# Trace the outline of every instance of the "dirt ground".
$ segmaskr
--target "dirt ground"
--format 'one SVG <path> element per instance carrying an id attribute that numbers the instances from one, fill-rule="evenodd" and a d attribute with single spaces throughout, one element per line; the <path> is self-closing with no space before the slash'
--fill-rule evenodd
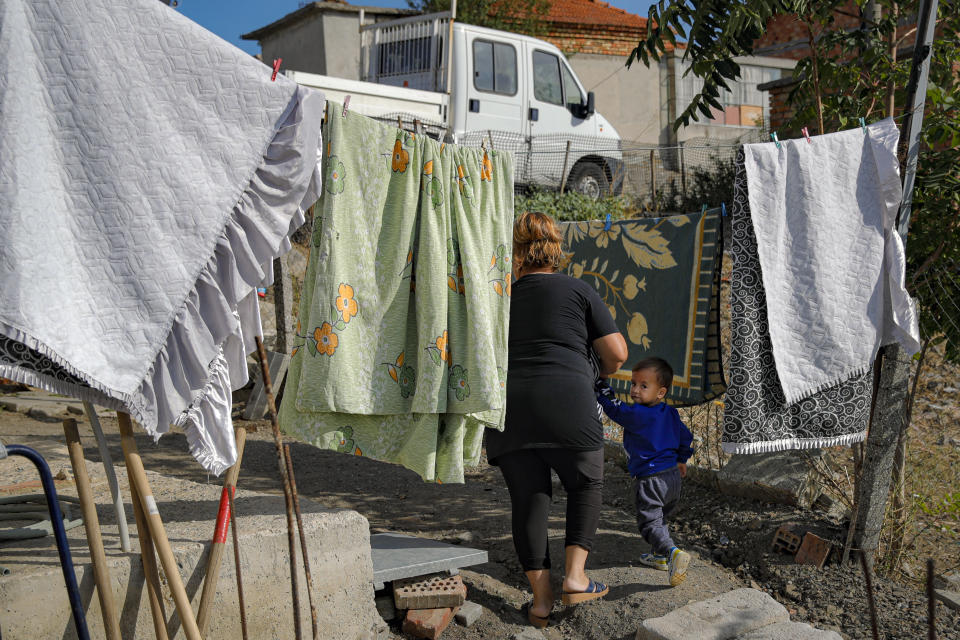
<path id="1" fill-rule="evenodd" d="M 543 634 L 550 640 L 632 639 L 641 620 L 661 615 L 687 603 L 747 585 L 764 589 L 791 609 L 794 619 L 834 628 L 850 638 L 870 638 L 866 595 L 859 569 L 831 566 L 822 571 L 793 564 L 791 558 L 767 553 L 772 532 L 785 521 L 807 522 L 829 532 L 831 524 L 810 513 L 723 496 L 689 483 L 674 525 L 675 539 L 694 556 L 687 583 L 669 589 L 665 573 L 637 565 L 636 558 L 647 548 L 636 532 L 629 479 L 614 463 L 608 463 L 601 523 L 595 550 L 588 561 L 588 574 L 612 587 L 605 599 L 566 609 L 557 602 L 552 625 Z M 452 640 L 507 639 L 526 627 L 520 608 L 530 597 L 514 553 L 509 528 L 509 498 L 497 469 L 484 465 L 470 472 L 464 485 L 431 485 L 399 466 L 322 450 L 290 441 L 300 495 L 331 507 L 354 509 L 368 518 L 372 532 L 391 531 L 460 543 L 488 551 L 489 562 L 462 570 L 470 599 L 486 608 L 480 620 L 468 629 L 452 624 L 442 637 Z M 926 603 L 920 591 L 878 580 L 877 596 L 882 638 L 917 638 L 925 635 Z M 241 488 L 279 494 L 275 449 L 267 422 L 244 423 L 250 430 L 239 482 Z M 201 483 L 219 484 L 188 455 L 184 436 L 170 433 L 156 445 L 144 435 L 138 441 L 148 470 Z M 29 444 L 48 439 L 63 442 L 59 421 L 42 421 L 4 410 L 0 415 L 0 435 L 5 442 Z M 556 560 L 562 558 L 564 493 L 558 488 L 551 517 L 551 556 Z M 938 638 L 960 638 L 960 616 L 937 604 Z M 122 460 L 115 422 L 104 422 L 114 460 Z M 88 460 L 100 461 L 88 425 L 81 424 Z M 403 638 L 396 620 L 390 625 L 395 638 Z M 242 513 L 242 499 L 236 507 Z"/>

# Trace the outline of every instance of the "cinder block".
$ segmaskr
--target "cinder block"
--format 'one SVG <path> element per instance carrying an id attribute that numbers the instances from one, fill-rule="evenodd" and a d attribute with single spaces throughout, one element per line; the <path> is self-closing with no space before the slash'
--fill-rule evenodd
<path id="1" fill-rule="evenodd" d="M 788 523 L 780 526 L 775 533 L 772 543 L 772 551 L 793 555 L 798 551 L 802 542 L 802 537 L 796 530 L 794 525 Z"/>
<path id="2" fill-rule="evenodd" d="M 394 582 L 394 601 L 397 609 L 430 609 L 446 607 L 456 607 L 462 605 L 466 599 L 466 588 L 460 575 L 453 576 L 440 574 L 421 578 L 398 580 Z"/>
<path id="3" fill-rule="evenodd" d="M 451 622 L 455 613 L 455 608 L 446 607 L 442 608 L 409 610 L 402 625 L 402 631 L 417 638 L 424 638 L 430 640 L 436 640 Z"/>
<path id="4" fill-rule="evenodd" d="M 735 590 L 711 599 L 692 603 L 671 612 L 662 617 L 645 620 L 637 631 L 636 640 L 689 640 L 693 638 L 700 640 L 728 640 L 772 624 L 789 621 L 789 614 L 786 608 L 762 591 L 744 588 Z"/>
<path id="5" fill-rule="evenodd" d="M 462 626 L 469 627 L 477 621 L 485 609 L 480 605 L 473 602 L 466 601 L 455 615 L 456 622 Z"/>

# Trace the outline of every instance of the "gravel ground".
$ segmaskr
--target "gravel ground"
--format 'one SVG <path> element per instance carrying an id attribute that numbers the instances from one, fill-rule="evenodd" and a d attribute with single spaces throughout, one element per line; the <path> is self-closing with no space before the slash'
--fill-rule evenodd
<path id="1" fill-rule="evenodd" d="M 612 586 L 607 598 L 567 609 L 557 603 L 552 624 L 543 634 L 549 640 L 631 639 L 642 619 L 662 615 L 684 604 L 743 586 L 761 587 L 791 609 L 794 618 L 823 628 L 832 626 L 850 638 L 870 638 L 868 610 L 862 576 L 857 568 L 832 565 L 822 570 L 793 564 L 789 557 L 767 553 L 774 530 L 787 520 L 815 528 L 824 535 L 840 535 L 839 529 L 816 514 L 719 495 L 689 482 L 674 526 L 677 542 L 695 556 L 687 583 L 671 590 L 664 574 L 635 563 L 646 546 L 636 533 L 629 477 L 616 465 L 608 462 L 600 529 L 596 548 L 587 564 L 590 575 Z M 527 628 L 519 607 L 530 598 L 523 575 L 515 559 L 509 531 L 509 498 L 497 469 L 484 465 L 470 472 L 464 485 L 428 485 L 401 467 L 325 451 L 293 441 L 292 450 L 300 495 L 328 506 L 355 509 L 368 518 L 372 532 L 393 531 L 469 545 L 489 552 L 489 563 L 462 570 L 469 598 L 486 609 L 472 628 L 452 624 L 442 637 L 454 640 L 509 638 Z M 920 591 L 877 579 L 877 598 L 882 638 L 924 637 L 926 602 Z M 279 493 L 275 453 L 267 422 L 244 423 L 251 430 L 238 484 L 245 489 Z M 170 433 L 155 447 L 146 436 L 138 439 L 147 469 L 203 484 L 220 482 L 210 477 L 187 455 L 184 436 Z M 7 411 L 0 413 L 0 434 L 8 443 L 63 439 L 59 421 L 43 421 Z M 550 521 L 551 556 L 562 559 L 564 493 L 558 488 Z M 937 604 L 938 638 L 960 638 L 960 615 Z M 104 422 L 115 460 L 122 459 L 114 420 Z M 88 460 L 99 461 L 87 424 L 81 424 Z M 402 638 L 397 620 L 390 625 L 395 638 Z"/>

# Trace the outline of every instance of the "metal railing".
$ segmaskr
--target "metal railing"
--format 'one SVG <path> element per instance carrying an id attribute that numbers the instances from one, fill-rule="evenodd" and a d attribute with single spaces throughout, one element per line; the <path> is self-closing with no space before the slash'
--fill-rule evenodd
<path id="1" fill-rule="evenodd" d="M 450 25 L 451 15 L 449 11 L 431 14 L 414 16 L 361 26 L 361 79 L 370 82 L 430 91 L 446 92 L 448 78 Z"/>

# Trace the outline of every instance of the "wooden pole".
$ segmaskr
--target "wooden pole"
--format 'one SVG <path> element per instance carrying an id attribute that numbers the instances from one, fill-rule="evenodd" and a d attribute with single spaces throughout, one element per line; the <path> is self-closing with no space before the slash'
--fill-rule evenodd
<path id="1" fill-rule="evenodd" d="M 148 482 L 145 471 L 134 440 L 130 416 L 123 412 L 118 412 L 118 419 L 121 436 L 121 442 L 125 457 L 128 475 L 137 492 L 148 528 L 152 537 L 169 585 L 183 629 L 185 637 L 189 640 L 201 640 L 201 635 L 174 556 Z"/>
<path id="2" fill-rule="evenodd" d="M 897 342 L 881 348 L 880 384 L 875 398 L 877 419 L 870 429 L 864 450 L 863 473 L 857 497 L 858 515 L 853 544 L 872 559 L 878 547 L 892 479 L 893 463 L 901 429 L 907 428 L 906 404 L 910 371 L 910 359 Z M 922 0 L 919 12 L 919 21 L 910 78 L 908 83 L 906 104 L 909 109 L 901 140 L 906 142 L 908 150 L 904 175 L 901 204 L 898 215 L 897 229 L 905 245 L 910 219 L 913 187 L 916 171 L 934 33 L 938 0 Z"/>
<path id="3" fill-rule="evenodd" d="M 307 584 L 308 598 L 311 616 L 313 640 L 319 640 L 318 629 L 318 619 L 316 607 L 313 600 L 313 583 L 309 560 L 306 538 L 303 526 L 301 513 L 292 463 L 292 458 L 289 444 L 285 444 L 284 449 L 288 473 L 293 499 L 297 525 L 301 548 L 301 552 Z"/>
<path id="4" fill-rule="evenodd" d="M 121 640 L 117 610 L 106 560 L 98 517 L 84 458 L 76 420 L 68 419 L 62 422 L 83 515 L 85 530 L 92 561 L 97 592 L 104 624 L 105 637 L 109 640 Z"/>
<path id="5" fill-rule="evenodd" d="M 235 566 L 235 571 L 238 593 L 238 599 L 242 638 L 244 640 L 248 640 L 248 633 L 245 603 L 243 588 L 240 556 L 239 549 L 239 535 L 236 523 L 236 514 L 234 500 L 235 486 L 230 486 L 226 494 L 229 505 L 229 515 L 231 523 L 231 529 L 233 544 L 233 550 Z"/>
<path id="6" fill-rule="evenodd" d="M 197 611 L 197 622 L 202 636 L 206 636 L 211 612 L 216 596 L 216 589 L 220 571 L 220 567 L 226 543 L 226 533 L 230 525 L 230 517 L 231 513 L 230 500 L 231 494 L 235 489 L 245 446 L 246 430 L 241 427 L 235 430 L 237 454 L 237 462 L 227 471 L 221 495 L 214 533 L 211 544 L 200 602 Z"/>
<path id="7" fill-rule="evenodd" d="M 132 506 L 140 543 L 140 550 L 145 582 L 149 600 L 156 640 L 169 640 L 166 628 L 166 615 L 161 594 L 161 589 L 158 569 L 152 539 L 144 512 L 135 486 L 131 480 L 130 485 Z"/>
<path id="8" fill-rule="evenodd" d="M 259 361 L 268 403 L 268 407 L 277 455 L 278 468 L 282 481 L 285 499 L 287 523 L 291 581 L 295 636 L 297 640 L 301 640 L 302 636 L 300 617 L 299 595 L 297 575 L 295 563 L 296 557 L 296 550 L 293 500 L 289 477 L 287 471 L 274 398 L 265 349 L 260 336 L 255 336 Z"/>

